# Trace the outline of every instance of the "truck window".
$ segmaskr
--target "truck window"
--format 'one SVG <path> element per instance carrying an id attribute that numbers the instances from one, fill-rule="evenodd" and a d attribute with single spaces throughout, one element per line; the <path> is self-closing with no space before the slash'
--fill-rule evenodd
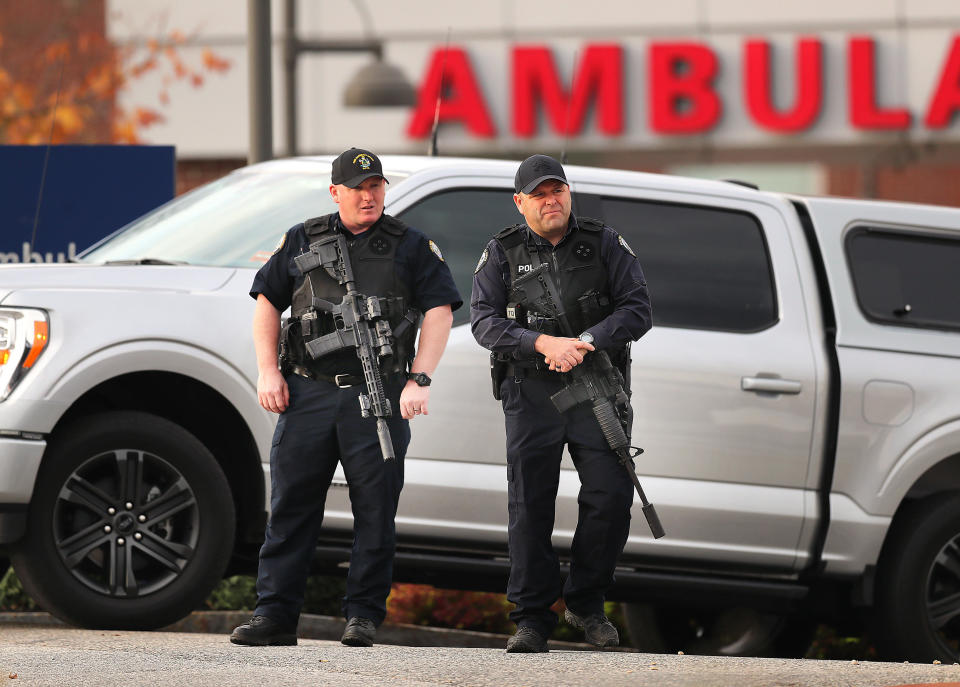
<path id="1" fill-rule="evenodd" d="M 523 220 L 513 201 L 513 190 L 506 187 L 502 189 L 472 189 L 464 188 L 436 193 L 421 200 L 398 215 L 408 225 L 421 231 L 437 244 L 450 268 L 465 306 L 454 312 L 454 325 L 469 321 L 469 302 L 475 268 L 486 244 L 500 230 Z"/>
<path id="2" fill-rule="evenodd" d="M 874 321 L 902 326 L 944 329 L 960 329 L 960 272 L 960 240 L 944 237 L 866 228 L 851 232 L 844 243 L 859 306 L 867 318 Z"/>
<path id="3" fill-rule="evenodd" d="M 99 263 L 114 260 L 149 258 L 183 262 L 196 265 L 259 268 L 271 255 L 278 241 L 290 227 L 309 218 L 335 211 L 336 207 L 327 190 L 331 178 L 327 171 L 310 174 L 302 172 L 256 172 L 244 171 L 231 174 L 176 198 L 128 225 L 82 254 L 81 261 Z"/>
<path id="4" fill-rule="evenodd" d="M 758 220 L 748 213 L 717 208 L 605 197 L 601 201 L 603 220 L 620 232 L 640 259 L 650 289 L 654 326 L 663 326 L 744 332 L 760 331 L 774 324 L 778 318 L 777 305 L 769 256 L 762 228 Z"/>

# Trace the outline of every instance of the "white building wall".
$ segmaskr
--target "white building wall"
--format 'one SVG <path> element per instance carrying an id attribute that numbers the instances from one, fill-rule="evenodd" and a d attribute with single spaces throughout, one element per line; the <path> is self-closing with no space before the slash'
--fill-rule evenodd
<path id="1" fill-rule="evenodd" d="M 385 41 L 385 59 L 399 67 L 415 87 L 419 85 L 432 51 L 443 47 L 449 26 L 452 44 L 466 48 L 498 134 L 492 139 L 473 138 L 457 122 L 442 125 L 440 138 L 447 153 L 487 153 L 535 149 L 559 149 L 563 141 L 542 122 L 538 136 L 518 139 L 510 130 L 510 50 L 517 44 L 545 44 L 551 48 L 560 74 L 569 86 L 574 58 L 590 42 L 617 42 L 624 50 L 625 129 L 621 136 L 608 136 L 598 132 L 590 116 L 582 134 L 567 142 L 570 151 L 732 147 L 884 144 L 907 138 L 914 141 L 960 141 L 960 123 L 955 121 L 946 130 L 930 131 L 922 122 L 954 36 L 960 34 L 960 2 L 950 0 L 806 0 L 792 4 L 760 0 L 673 0 L 669 3 L 632 0 L 559 0 L 529 9 L 514 0 L 406 0 L 298 0 L 298 21 L 300 38 L 355 39 L 373 36 Z M 132 82 L 119 100 L 123 106 L 151 106 L 163 112 L 166 121 L 143 131 L 147 143 L 176 145 L 179 157 L 245 157 L 248 138 L 245 0 L 108 0 L 108 34 L 119 43 L 133 45 L 175 27 L 191 37 L 180 55 L 197 66 L 204 46 L 233 62 L 229 72 L 209 75 L 200 89 L 179 82 L 171 87 L 169 106 L 159 104 L 160 76 L 152 73 Z M 364 145 L 382 152 L 424 152 L 426 139 L 412 140 L 405 133 L 412 111 L 406 108 L 347 108 L 342 105 L 342 91 L 355 72 L 372 58 L 363 54 L 306 54 L 299 63 L 299 123 L 301 152 L 335 152 L 351 145 Z M 724 115 L 710 132 L 694 136 L 661 136 L 650 130 L 647 91 L 647 52 L 650 41 L 697 40 L 710 46 L 718 56 L 721 71 L 715 85 L 724 103 Z M 745 39 L 762 36 L 774 44 L 776 102 L 788 106 L 793 96 L 793 46 L 797 37 L 818 36 L 825 45 L 823 110 L 815 125 L 801 134 L 781 135 L 765 132 L 750 119 L 744 105 L 741 55 Z M 877 41 L 879 105 L 909 107 L 914 123 L 907 132 L 860 132 L 848 123 L 846 45 L 851 36 L 868 35 Z M 275 38 L 273 70 L 275 150 L 283 154 L 280 44 L 283 1 L 272 1 L 272 27 Z"/>

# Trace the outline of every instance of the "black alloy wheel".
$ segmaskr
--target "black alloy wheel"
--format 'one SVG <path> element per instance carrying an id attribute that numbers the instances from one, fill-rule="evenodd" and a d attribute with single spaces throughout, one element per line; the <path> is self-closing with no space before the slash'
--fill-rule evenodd
<path id="1" fill-rule="evenodd" d="M 926 586 L 926 611 L 927 621 L 936 633 L 939 642 L 956 657 L 960 651 L 960 532 L 945 544 L 934 558 L 928 572 Z"/>
<path id="2" fill-rule="evenodd" d="M 227 480 L 211 452 L 189 432 L 168 420 L 141 412 L 117 411 L 88 417 L 56 432 L 48 446 L 29 507 L 26 536 L 13 547 L 12 563 L 28 594 L 45 610 L 70 623 L 86 627 L 120 629 L 155 629 L 176 621 L 200 605 L 221 578 L 234 548 L 235 509 Z"/>
<path id="3" fill-rule="evenodd" d="M 188 482 L 176 468 L 160 457 L 142 450 L 116 449 L 90 458 L 70 474 L 57 497 L 53 515 L 53 537 L 61 560 L 75 578 L 91 590 L 112 597 L 134 597 L 150 594 L 167 586 L 177 578 L 195 554 L 200 522 L 197 499 Z"/>
<path id="4" fill-rule="evenodd" d="M 878 564 L 876 610 L 881 631 L 876 639 L 886 659 L 895 660 L 955 662 L 960 659 L 960 494 L 949 492 L 904 505 L 898 513 L 889 534 Z"/>

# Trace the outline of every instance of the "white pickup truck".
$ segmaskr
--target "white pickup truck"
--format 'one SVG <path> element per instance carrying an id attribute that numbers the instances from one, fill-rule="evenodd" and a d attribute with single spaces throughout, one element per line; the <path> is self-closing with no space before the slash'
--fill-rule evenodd
<path id="1" fill-rule="evenodd" d="M 629 602 L 632 636 L 643 648 L 724 653 L 784 652 L 812 621 L 860 623 L 867 619 L 888 658 L 956 660 L 960 641 L 960 210 L 917 205 L 787 196 L 732 183 L 569 166 L 576 214 L 600 218 L 620 231 L 643 262 L 654 307 L 654 327 L 633 349 L 634 442 L 646 449 L 637 469 L 666 529 L 666 538 L 654 541 L 637 509 L 613 596 Z M 255 362 L 250 334 L 252 278 L 286 228 L 329 211 L 329 156 L 253 165 L 172 201 L 82 253 L 75 265 L 0 266 L 0 539 L 28 591 L 43 607 L 69 622 L 92 627 L 158 627 L 196 608 L 225 571 L 253 571 L 269 502 L 268 456 L 275 419 L 255 401 Z M 459 588 L 503 589 L 507 563 L 503 418 L 490 390 L 488 358 L 469 332 L 467 304 L 457 314 L 448 349 L 435 377 L 430 415 L 414 420 L 398 523 L 397 578 Z M 387 211 L 428 234 L 441 248 L 466 302 L 477 258 L 492 233 L 519 220 L 510 195 L 516 161 L 383 156 L 388 179 Z M 317 570 L 341 568 L 349 556 L 351 517 L 343 475 L 338 473 L 328 499 Z M 565 458 L 554 535 L 561 556 L 568 551 L 577 515 L 578 479 Z"/>

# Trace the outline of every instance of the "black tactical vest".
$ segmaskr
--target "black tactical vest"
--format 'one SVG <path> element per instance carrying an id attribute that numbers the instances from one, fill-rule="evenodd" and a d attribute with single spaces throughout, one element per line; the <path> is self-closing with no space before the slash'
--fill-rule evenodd
<path id="1" fill-rule="evenodd" d="M 586 218 L 577 218 L 578 229 L 556 247 L 536 243 L 521 223 L 503 230 L 495 236 L 503 249 L 511 271 L 511 284 L 525 273 L 537 268 L 541 263 L 548 263 L 554 277 L 567 317 L 574 331 L 569 335 L 576 336 L 600 321 L 612 312 L 611 298 L 608 289 L 608 275 L 600 255 L 603 224 L 597 220 Z M 537 312 L 534 305 L 520 302 L 512 290 L 508 295 L 508 303 L 518 303 L 515 319 L 526 328 L 556 336 L 566 336 L 549 314 Z M 618 352 L 610 351 L 611 357 L 616 360 Z"/>
<path id="2" fill-rule="evenodd" d="M 315 360 L 311 359 L 304 347 L 305 342 L 333 331 L 335 326 L 332 315 L 314 310 L 312 306 L 313 297 L 340 303 L 347 290 L 321 267 L 309 271 L 292 296 L 292 318 L 286 338 L 289 360 L 316 373 L 330 376 L 341 374 L 362 375 L 362 368 L 354 348 L 334 352 Z M 348 250 L 358 291 L 368 297 L 375 296 L 386 299 L 388 321 L 394 331 L 403 319 L 412 301 L 408 286 L 397 277 L 395 257 L 396 249 L 408 227 L 393 217 L 382 215 L 381 219 L 361 237 L 348 242 Z M 382 367 L 382 374 L 404 372 L 413 356 L 416 329 L 409 326 L 405 334 L 396 340 L 392 360 Z M 304 227 L 309 243 L 314 243 L 330 232 L 335 231 L 336 213 L 305 221 Z"/>

